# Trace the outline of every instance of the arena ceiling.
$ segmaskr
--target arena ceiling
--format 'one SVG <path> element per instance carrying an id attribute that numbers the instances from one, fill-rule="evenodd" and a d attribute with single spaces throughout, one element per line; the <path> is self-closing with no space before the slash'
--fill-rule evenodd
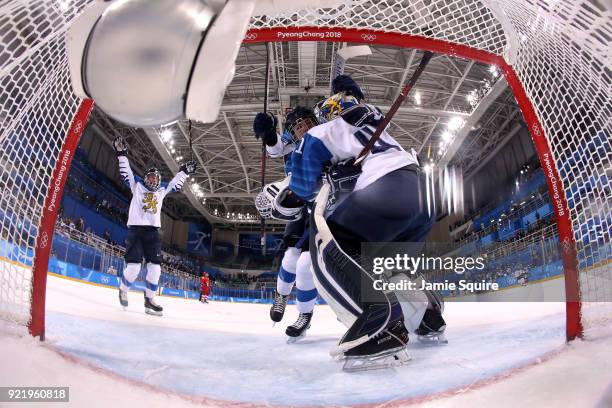
<path id="1" fill-rule="evenodd" d="M 108 140 L 119 133 L 127 137 L 133 159 L 139 166 L 158 165 L 169 175 L 178 170 L 179 164 L 193 156 L 200 167 L 185 190 L 186 194 L 175 199 L 170 209 L 177 216 L 196 216 L 200 214 L 219 227 L 258 228 L 259 223 L 253 203 L 254 196 L 261 190 L 261 144 L 252 134 L 252 121 L 256 113 L 263 110 L 265 89 L 266 45 L 270 55 L 268 109 L 281 117 L 286 110 L 296 104 L 313 104 L 329 93 L 331 69 L 337 49 L 351 44 L 327 42 L 285 42 L 265 44 L 243 44 L 237 60 L 235 77 L 226 92 L 220 116 L 213 124 L 181 121 L 160 129 L 132 129 L 117 123 L 97 109 L 93 115 L 94 126 Z M 435 55 L 391 124 L 390 133 L 406 148 L 414 148 L 425 162 L 438 166 L 453 165 L 461 168 L 465 177 L 475 171 L 509 140 L 524 124 L 518 107 L 503 77 L 495 67 L 450 56 Z M 350 59 L 344 68 L 362 87 L 369 102 L 386 112 L 400 92 L 402 85 L 418 65 L 422 52 L 418 50 L 373 45 L 371 55 Z M 266 183 L 283 178 L 282 161 L 267 159 Z"/>

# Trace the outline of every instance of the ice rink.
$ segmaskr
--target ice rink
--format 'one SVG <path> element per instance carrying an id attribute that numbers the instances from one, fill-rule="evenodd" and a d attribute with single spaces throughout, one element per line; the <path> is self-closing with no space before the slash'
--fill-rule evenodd
<path id="1" fill-rule="evenodd" d="M 327 306 L 316 306 L 312 327 L 305 339 L 297 344 L 286 344 L 285 327 L 293 322 L 298 314 L 294 306 L 290 306 L 283 322 L 272 328 L 267 305 L 214 302 L 203 304 L 194 300 L 160 297 L 158 302 L 165 307 L 163 318 L 145 315 L 141 292 L 130 292 L 130 306 L 126 312 L 119 306 L 116 290 L 49 276 L 47 296 L 47 338 L 43 344 L 24 335 L 16 327 L 3 323 L 0 332 L 0 385 L 70 385 L 72 406 L 136 406 L 148 406 L 349 406 L 355 405 L 394 406 L 421 404 L 428 406 L 492 406 L 514 406 L 518 401 L 541 406 L 611 406 L 612 341 L 607 337 L 566 345 L 564 339 L 564 303 L 447 303 L 448 346 L 426 347 L 414 341 L 408 347 L 412 359 L 407 365 L 394 369 L 348 374 L 341 371 L 341 365 L 330 358 L 328 352 L 345 330 Z"/>

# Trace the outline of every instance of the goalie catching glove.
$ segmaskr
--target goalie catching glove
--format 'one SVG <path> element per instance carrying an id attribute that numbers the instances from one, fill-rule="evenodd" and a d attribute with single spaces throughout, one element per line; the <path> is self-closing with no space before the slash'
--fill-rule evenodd
<path id="1" fill-rule="evenodd" d="M 303 208 L 304 202 L 298 197 L 288 188 L 291 178 L 290 174 L 283 180 L 265 185 L 261 193 L 258 194 L 255 200 L 255 205 L 262 218 L 271 218 L 284 221 L 295 221 L 300 219 L 303 215 Z"/>

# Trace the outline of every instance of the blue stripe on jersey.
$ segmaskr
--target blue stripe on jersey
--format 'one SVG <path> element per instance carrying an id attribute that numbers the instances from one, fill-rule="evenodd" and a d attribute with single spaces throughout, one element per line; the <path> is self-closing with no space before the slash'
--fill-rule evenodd
<path id="1" fill-rule="evenodd" d="M 298 288 L 296 290 L 296 297 L 298 301 L 303 302 L 307 302 L 316 298 L 317 296 L 317 291 L 316 289 L 306 290 L 302 290 Z"/>
<path id="2" fill-rule="evenodd" d="M 127 168 L 126 170 L 124 166 L 120 161 L 119 168 L 120 174 L 124 183 L 127 187 L 131 187 L 130 184 L 129 174 Z"/>
<path id="3" fill-rule="evenodd" d="M 312 200 L 318 187 L 322 172 L 325 164 L 329 163 L 332 157 L 331 153 L 319 138 L 314 137 L 307 133 L 302 140 L 298 147 L 293 153 L 291 158 L 292 164 L 291 170 L 292 176 L 289 188 L 300 197 L 306 200 Z"/>
<path id="4" fill-rule="evenodd" d="M 286 145 L 294 143 L 293 136 L 289 133 L 285 131 L 281 136 L 281 141 Z"/>
<path id="5" fill-rule="evenodd" d="M 281 266 L 279 270 L 279 278 L 284 282 L 289 283 L 293 283 L 296 279 L 296 274 L 288 271 Z"/>

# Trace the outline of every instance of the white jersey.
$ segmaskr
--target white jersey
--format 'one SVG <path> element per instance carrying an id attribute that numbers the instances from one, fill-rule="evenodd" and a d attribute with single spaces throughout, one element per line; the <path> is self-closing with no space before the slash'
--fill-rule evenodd
<path id="1" fill-rule="evenodd" d="M 266 150 L 269 157 L 274 158 L 278 158 L 283 157 L 293 152 L 295 148 L 295 143 L 288 137 L 284 134 L 277 134 L 277 143 L 273 146 L 266 146 Z"/>
<path id="2" fill-rule="evenodd" d="M 356 158 L 369 141 L 376 128 L 371 125 L 355 126 L 349 123 L 340 116 L 330 121 L 314 127 L 310 129 L 292 155 L 292 176 L 290 189 L 303 198 L 308 200 L 313 198 L 323 170 L 326 164 L 333 164 L 351 158 Z M 418 164 L 417 154 L 413 149 L 409 152 L 402 148 L 400 144 L 384 130 L 380 137 L 362 163 L 362 172 L 356 183 L 355 191 L 365 188 L 383 176 L 395 170 L 411 164 Z"/>
<path id="3" fill-rule="evenodd" d="M 188 175 L 181 171 L 167 184 L 162 183 L 156 191 L 151 191 L 146 187 L 141 179 L 134 176 L 126 156 L 118 156 L 119 168 L 121 176 L 132 192 L 132 198 L 130 204 L 128 220 L 127 226 L 151 226 L 161 228 L 161 212 L 163 201 L 167 194 L 179 191 Z"/>

